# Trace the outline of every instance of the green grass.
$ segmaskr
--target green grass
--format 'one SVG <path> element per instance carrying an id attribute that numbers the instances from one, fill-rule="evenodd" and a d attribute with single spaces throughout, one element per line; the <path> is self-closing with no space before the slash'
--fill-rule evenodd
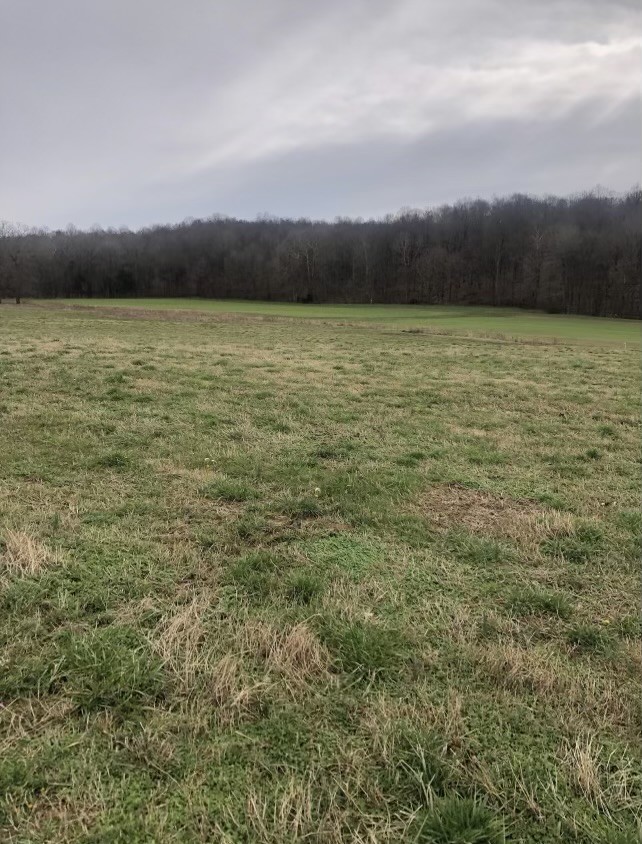
<path id="1" fill-rule="evenodd" d="M 492 308 L 465 306 L 380 305 L 308 304 L 238 300 L 209 300 L 182 298 L 139 298 L 135 299 L 80 299 L 50 300 L 49 304 L 95 307 L 196 311 L 211 315 L 224 315 L 233 314 L 260 317 L 327 320 L 328 321 L 387 325 L 398 330 L 421 330 L 495 337 L 553 338 L 595 343 L 635 344 L 639 346 L 642 341 L 641 323 L 637 321 L 570 315 L 555 315 L 512 308 Z"/>
<path id="2" fill-rule="evenodd" d="M 463 844 L 504 844 L 506 838 L 504 825 L 490 810 L 470 799 L 447 799 L 438 803 L 436 807 L 419 815 L 415 840 L 429 844 L 452 844 L 456 842 Z"/>
<path id="3" fill-rule="evenodd" d="M 4 438 L 0 466 L 0 840 L 22 844 L 58 842 L 377 842 L 633 842 L 642 808 L 639 609 L 640 365 L 636 323 L 474 309 L 279 305 L 157 300 L 165 312 L 132 313 L 150 302 L 109 302 L 105 310 L 3 305 L 0 309 L 0 421 Z M 172 310 L 182 307 L 205 310 L 196 318 Z M 498 333 L 527 341 L 495 340 Z"/>

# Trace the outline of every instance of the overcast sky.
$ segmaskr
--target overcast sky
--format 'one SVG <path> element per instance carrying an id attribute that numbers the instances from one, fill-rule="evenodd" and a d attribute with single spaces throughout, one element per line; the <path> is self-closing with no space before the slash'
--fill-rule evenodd
<path id="1" fill-rule="evenodd" d="M 621 191 L 640 180 L 640 99 L 641 13 L 635 0 L 195 0 L 0 0 L 0 218 L 47 226 L 137 226 L 221 213 L 252 218 L 263 212 L 287 216 L 378 216 L 405 206 L 424 207 L 462 198 L 520 192 L 566 194 L 600 185 Z"/>

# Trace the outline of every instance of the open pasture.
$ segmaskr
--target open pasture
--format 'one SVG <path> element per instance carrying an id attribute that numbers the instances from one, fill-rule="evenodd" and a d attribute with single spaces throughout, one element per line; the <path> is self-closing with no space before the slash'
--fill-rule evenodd
<path id="1" fill-rule="evenodd" d="M 196 321 L 172 314 L 189 303 L 147 300 L 97 310 L 0 306 L 0 838 L 10 842 L 378 842 L 585 842 L 633 844 L 641 811 L 639 562 L 639 323 L 465 310 L 362 307 L 198 303 L 207 316 Z M 155 303 L 171 311 L 162 318 L 150 312 Z"/>
<path id="2" fill-rule="evenodd" d="M 420 330 L 430 333 L 496 338 L 529 338 L 552 342 L 572 341 L 593 344 L 611 344 L 626 347 L 640 345 L 642 338 L 641 321 L 573 315 L 550 314 L 514 308 L 490 308 L 446 305 L 442 306 L 358 304 L 309 304 L 244 300 L 225 300 L 178 298 L 137 298 L 114 299 L 76 299 L 44 300 L 43 304 L 76 308 L 125 309 L 134 314 L 138 311 L 185 311 L 196 315 L 211 316 L 235 315 L 271 319 L 288 318 L 330 321 L 341 324 L 374 324 L 397 330 Z"/>

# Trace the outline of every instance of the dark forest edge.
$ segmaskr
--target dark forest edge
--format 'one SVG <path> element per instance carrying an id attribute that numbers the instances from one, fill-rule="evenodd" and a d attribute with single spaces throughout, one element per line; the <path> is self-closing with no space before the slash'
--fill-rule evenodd
<path id="1" fill-rule="evenodd" d="M 519 194 L 491 201 L 471 200 L 424 211 L 406 210 L 379 220 L 337 219 L 333 222 L 263 217 L 249 221 L 220 216 L 140 229 L 42 230 L 0 222 L 0 298 L 187 297 L 328 303 L 453 304 L 523 307 L 561 313 L 639 318 L 642 251 L 642 192 L 638 187 L 621 196 L 592 192 L 567 198 L 538 198 Z"/>

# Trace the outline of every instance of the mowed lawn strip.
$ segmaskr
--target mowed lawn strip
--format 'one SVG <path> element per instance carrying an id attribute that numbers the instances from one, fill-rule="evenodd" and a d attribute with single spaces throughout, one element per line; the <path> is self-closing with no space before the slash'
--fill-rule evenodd
<path id="1" fill-rule="evenodd" d="M 14 842 L 498 842 L 634 842 L 642 804 L 640 735 L 639 506 L 639 351 L 622 343 L 507 343 L 306 320 L 258 321 L 239 312 L 218 323 L 166 319 L 102 319 L 81 310 L 2 305 L 0 312 L 0 636 L 0 840 Z"/>

